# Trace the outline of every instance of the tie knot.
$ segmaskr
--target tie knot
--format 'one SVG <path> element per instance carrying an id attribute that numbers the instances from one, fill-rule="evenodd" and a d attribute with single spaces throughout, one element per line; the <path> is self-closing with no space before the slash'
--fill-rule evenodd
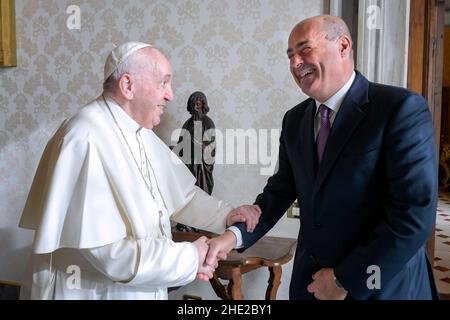
<path id="1" fill-rule="evenodd" d="M 326 105 L 322 104 L 319 107 L 319 111 L 321 119 L 322 118 L 328 119 L 330 115 L 330 110 Z"/>

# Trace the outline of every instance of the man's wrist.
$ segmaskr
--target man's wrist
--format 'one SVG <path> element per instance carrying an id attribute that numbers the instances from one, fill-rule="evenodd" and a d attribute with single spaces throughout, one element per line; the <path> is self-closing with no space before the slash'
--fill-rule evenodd
<path id="1" fill-rule="evenodd" d="M 229 226 L 225 231 L 225 232 L 228 231 L 234 234 L 235 238 L 235 242 L 233 244 L 233 249 L 239 249 L 243 247 L 243 242 L 242 235 L 239 229 L 238 228 L 234 226 Z"/>
<path id="2" fill-rule="evenodd" d="M 234 249 L 235 249 L 236 243 L 236 236 L 233 232 L 229 230 L 225 230 L 224 233 L 218 238 L 221 238 L 222 242 L 222 250 L 227 253 Z"/>

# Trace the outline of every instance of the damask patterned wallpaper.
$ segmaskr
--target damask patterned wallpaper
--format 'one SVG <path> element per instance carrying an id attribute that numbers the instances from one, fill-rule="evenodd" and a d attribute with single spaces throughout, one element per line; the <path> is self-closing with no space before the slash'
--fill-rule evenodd
<path id="1" fill-rule="evenodd" d="M 32 239 L 32 233 L 17 228 L 23 205 L 40 157 L 47 141 L 62 121 L 77 112 L 80 107 L 100 95 L 104 59 L 113 45 L 130 40 L 150 42 L 168 56 L 173 65 L 175 99 L 167 108 L 161 124 L 155 131 L 168 145 L 173 130 L 180 127 L 187 118 L 186 103 L 190 93 L 199 89 L 207 95 L 211 110 L 209 114 L 218 129 L 280 129 L 283 113 L 304 98 L 289 75 L 286 53 L 287 38 L 292 27 L 300 20 L 323 12 L 323 1 L 307 0 L 157 0 L 91 0 L 87 1 L 65 0 L 16 0 L 16 12 L 18 68 L 0 69 L 0 193 L 2 197 L 0 204 L 0 279 L 18 280 Z M 255 164 L 215 164 L 215 195 L 235 205 L 253 201 L 268 179 L 259 173 L 262 166 L 259 162 Z M 80 29 L 68 29 L 68 21 L 74 11 L 66 11 L 71 4 L 80 9 Z"/>

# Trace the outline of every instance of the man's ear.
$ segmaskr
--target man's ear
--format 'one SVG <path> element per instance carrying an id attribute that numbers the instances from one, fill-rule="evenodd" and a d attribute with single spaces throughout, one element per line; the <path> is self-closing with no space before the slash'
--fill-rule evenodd
<path id="1" fill-rule="evenodd" d="M 351 54 L 352 50 L 352 42 L 350 38 L 344 35 L 344 36 L 341 37 L 339 41 L 340 41 L 340 51 L 341 57 L 349 56 Z"/>
<path id="2" fill-rule="evenodd" d="M 133 88 L 134 84 L 134 78 L 133 80 L 129 73 L 125 73 L 119 80 L 118 86 L 119 86 L 120 91 L 124 97 L 124 98 L 128 100 L 132 100 L 134 96 L 134 92 Z"/>

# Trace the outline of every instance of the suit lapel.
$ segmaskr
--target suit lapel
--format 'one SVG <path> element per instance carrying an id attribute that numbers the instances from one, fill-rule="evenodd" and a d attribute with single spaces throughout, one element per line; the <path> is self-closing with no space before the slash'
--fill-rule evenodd
<path id="1" fill-rule="evenodd" d="M 312 98 L 311 101 L 306 107 L 305 114 L 301 121 L 300 126 L 300 139 L 299 143 L 301 155 L 304 163 L 305 170 L 312 182 L 314 181 L 315 171 L 315 149 L 314 126 L 314 120 L 316 108 L 315 106 L 315 102 Z"/>
<path id="2" fill-rule="evenodd" d="M 340 153 L 347 142 L 352 135 L 362 119 L 366 116 L 366 113 L 360 108 L 368 102 L 368 81 L 358 72 L 356 72 L 356 77 L 354 82 L 347 94 L 337 114 L 331 130 L 328 139 L 321 163 L 318 169 L 317 179 L 314 189 L 314 193 L 317 192 L 334 165 Z"/>

